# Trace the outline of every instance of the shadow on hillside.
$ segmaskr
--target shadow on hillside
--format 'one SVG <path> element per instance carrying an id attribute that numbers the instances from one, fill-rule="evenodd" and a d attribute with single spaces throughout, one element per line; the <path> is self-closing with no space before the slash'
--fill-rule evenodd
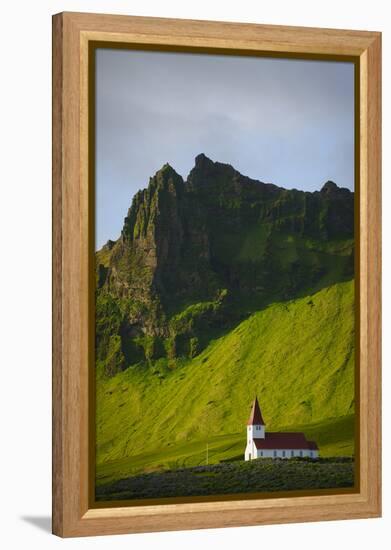
<path id="1" fill-rule="evenodd" d="M 347 282 L 353 279 L 351 272 L 349 275 L 342 277 L 334 277 L 326 276 L 309 286 L 305 287 L 304 286 L 291 292 L 266 293 L 258 295 L 253 294 L 234 293 L 227 301 L 221 309 L 213 312 L 213 316 L 203 318 L 202 322 L 198 322 L 199 328 L 194 330 L 194 334 L 183 335 L 185 340 L 193 336 L 197 336 L 199 347 L 197 355 L 203 351 L 209 344 L 213 340 L 224 336 L 230 332 L 255 313 L 262 311 L 275 304 L 287 304 L 298 299 L 308 298 L 310 306 L 312 296 L 323 290 L 331 287 L 336 284 Z M 182 349 L 186 349 L 186 345 L 184 345 Z M 178 358 L 183 355 L 181 353 Z"/>

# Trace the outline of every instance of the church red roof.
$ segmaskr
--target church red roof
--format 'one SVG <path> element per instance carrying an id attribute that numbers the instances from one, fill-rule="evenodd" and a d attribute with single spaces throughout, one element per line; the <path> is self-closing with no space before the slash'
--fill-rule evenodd
<path id="1" fill-rule="evenodd" d="M 253 403 L 252 409 L 247 425 L 265 425 L 265 423 L 262 417 L 262 416 L 258 401 L 256 397 Z"/>
<path id="2" fill-rule="evenodd" d="M 308 441 L 303 433 L 297 432 L 270 432 L 265 434 L 265 438 L 254 438 L 254 443 L 257 449 L 263 449 L 267 450 L 274 449 L 297 450 L 305 449 L 312 450 L 318 450 L 317 444 L 312 441 Z"/>

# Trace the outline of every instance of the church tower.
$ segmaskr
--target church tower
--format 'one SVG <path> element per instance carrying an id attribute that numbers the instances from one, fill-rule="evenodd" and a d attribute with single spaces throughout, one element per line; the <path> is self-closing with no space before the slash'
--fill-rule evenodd
<path id="1" fill-rule="evenodd" d="M 262 416 L 257 397 L 256 397 L 254 401 L 249 419 L 247 423 L 247 443 L 251 444 L 253 439 L 265 439 L 265 423 Z"/>

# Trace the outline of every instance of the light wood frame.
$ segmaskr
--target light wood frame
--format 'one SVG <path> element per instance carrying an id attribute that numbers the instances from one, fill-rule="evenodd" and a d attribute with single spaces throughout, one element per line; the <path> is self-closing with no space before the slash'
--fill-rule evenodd
<path id="1" fill-rule="evenodd" d="M 381 33 L 374 32 L 322 29 L 76 13 L 64 13 L 53 16 L 53 532 L 62 537 L 267 524 L 275 523 L 377 517 L 381 514 L 381 419 L 380 412 L 381 390 L 381 317 L 381 234 Z M 89 405 L 91 397 L 88 380 L 89 355 L 92 343 L 89 334 L 89 291 L 91 282 L 88 255 L 89 230 L 89 175 L 88 148 L 89 124 L 88 83 L 89 41 L 131 43 L 135 45 L 183 48 L 203 48 L 207 51 L 241 51 L 253 54 L 261 52 L 286 56 L 345 56 L 355 58 L 359 71 L 359 161 L 357 165 L 359 174 L 359 252 L 356 266 L 359 271 L 359 303 L 357 308 L 359 328 L 359 463 L 360 487 L 357 493 L 227 501 L 98 508 L 91 507 L 89 480 Z"/>

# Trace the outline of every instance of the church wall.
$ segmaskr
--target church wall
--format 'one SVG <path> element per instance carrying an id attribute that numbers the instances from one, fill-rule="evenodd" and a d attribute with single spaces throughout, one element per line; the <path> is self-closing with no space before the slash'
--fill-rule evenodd
<path id="1" fill-rule="evenodd" d="M 285 457 L 284 454 L 284 450 L 263 450 L 259 449 L 257 452 L 257 458 L 285 458 L 302 457 L 306 457 L 317 458 L 319 455 L 318 451 L 311 451 L 307 449 L 299 450 L 285 450 Z"/>

